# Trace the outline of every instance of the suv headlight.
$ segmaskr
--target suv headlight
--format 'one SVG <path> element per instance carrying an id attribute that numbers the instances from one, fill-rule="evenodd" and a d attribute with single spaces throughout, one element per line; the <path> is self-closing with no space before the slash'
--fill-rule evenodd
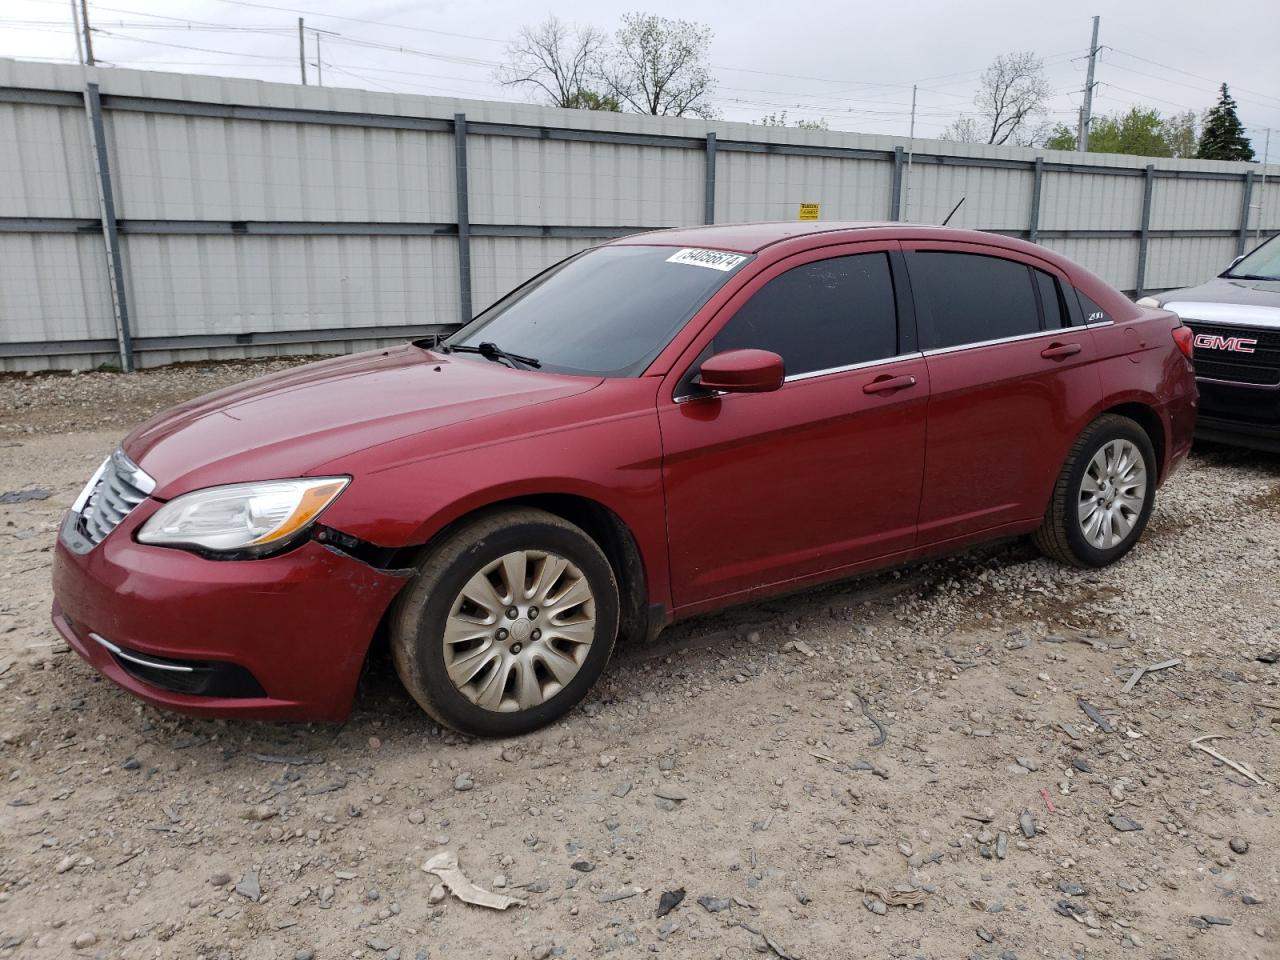
<path id="1" fill-rule="evenodd" d="M 216 552 L 240 552 L 256 555 L 280 550 L 302 535 L 318 516 L 348 486 L 349 478 L 331 477 L 244 483 L 207 488 L 183 495 L 165 504 L 143 524 L 137 534 L 138 542 Z"/>
<path id="2" fill-rule="evenodd" d="M 1136 301 L 1136 305 L 1151 308 L 1161 308 L 1162 304 L 1157 298 L 1149 296 L 1144 296 Z"/>

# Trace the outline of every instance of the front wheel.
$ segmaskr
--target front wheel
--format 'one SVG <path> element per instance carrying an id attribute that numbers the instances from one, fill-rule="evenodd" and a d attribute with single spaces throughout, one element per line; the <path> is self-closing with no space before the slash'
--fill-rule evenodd
<path id="1" fill-rule="evenodd" d="M 390 621 L 391 656 L 404 686 L 428 714 L 449 727 L 478 736 L 512 736 L 552 723 L 578 703 L 606 667 L 619 624 L 619 590 L 610 563 L 598 545 L 578 527 L 550 513 L 537 509 L 519 508 L 486 513 L 462 525 L 419 558 L 417 579 L 396 600 Z"/>
<path id="2" fill-rule="evenodd" d="M 1109 413 L 1090 424 L 1073 445 L 1057 481 L 1042 527 L 1034 535 L 1035 544 L 1044 554 L 1066 564 L 1083 567 L 1103 567 L 1127 554 L 1140 538 L 1154 506 L 1156 482 L 1156 459 L 1151 439 L 1136 421 Z"/>

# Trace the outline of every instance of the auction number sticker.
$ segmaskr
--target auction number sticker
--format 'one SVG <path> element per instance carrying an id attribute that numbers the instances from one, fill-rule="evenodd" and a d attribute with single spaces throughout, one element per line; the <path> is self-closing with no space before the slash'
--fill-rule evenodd
<path id="1" fill-rule="evenodd" d="M 726 272 L 733 270 L 748 258 L 742 255 L 713 250 L 696 248 L 683 248 L 668 258 L 666 262 L 679 263 L 713 269 Z"/>

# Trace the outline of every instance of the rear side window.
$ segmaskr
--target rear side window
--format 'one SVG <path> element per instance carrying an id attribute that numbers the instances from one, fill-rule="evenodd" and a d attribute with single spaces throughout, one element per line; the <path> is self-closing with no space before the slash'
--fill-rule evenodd
<path id="1" fill-rule="evenodd" d="M 1040 330 L 1040 315 L 1030 267 L 1024 264 L 992 256 L 946 252 L 915 252 L 907 254 L 913 292 L 917 306 L 924 349 L 938 349 L 1035 333 Z"/>
<path id="2" fill-rule="evenodd" d="M 1043 316 L 1043 329 L 1051 330 L 1072 325 L 1069 316 L 1065 311 L 1057 279 L 1046 272 L 1033 268 L 1032 271 L 1035 281 Z"/>
<path id="3" fill-rule="evenodd" d="M 896 308 L 888 258 L 884 252 L 831 258 L 796 267 L 772 279 L 745 303 L 714 338 L 713 352 L 752 347 L 772 351 L 782 356 L 788 376 L 836 368 L 895 356 L 898 351 Z"/>

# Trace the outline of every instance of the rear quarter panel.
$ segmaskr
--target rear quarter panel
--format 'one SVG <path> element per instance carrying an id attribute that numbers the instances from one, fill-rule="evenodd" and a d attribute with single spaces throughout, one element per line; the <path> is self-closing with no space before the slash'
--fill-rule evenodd
<path id="1" fill-rule="evenodd" d="M 1192 366 L 1176 346 L 1172 332 L 1181 323 L 1177 316 L 1167 311 L 1134 307 L 1135 316 L 1118 318 L 1113 322 L 1092 328 L 1099 352 L 1098 368 L 1102 384 L 1103 400 L 1096 414 L 1121 404 L 1139 404 L 1151 408 L 1159 418 L 1162 426 L 1160 476 L 1162 483 L 1177 467 L 1190 451 L 1195 422 L 1198 395 Z"/>

